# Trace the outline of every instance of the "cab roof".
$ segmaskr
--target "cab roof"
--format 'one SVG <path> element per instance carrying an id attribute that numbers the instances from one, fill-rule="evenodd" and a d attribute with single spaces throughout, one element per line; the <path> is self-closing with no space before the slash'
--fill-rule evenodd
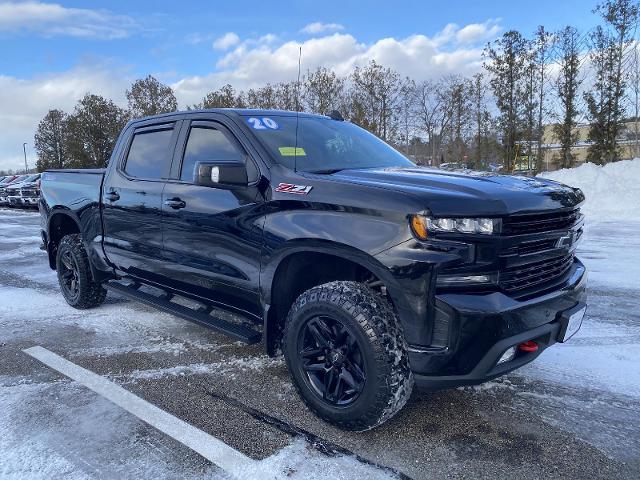
<path id="1" fill-rule="evenodd" d="M 211 109 L 202 109 L 177 111 L 137 118 L 130 121 L 132 123 L 156 119 L 167 118 L 174 116 L 187 114 L 212 113 L 216 113 L 226 115 L 230 114 L 240 116 L 263 116 L 294 117 L 297 115 L 301 118 L 315 118 L 330 119 L 329 116 L 322 115 L 305 112 L 300 112 L 272 109 L 251 109 L 229 108 L 215 108 Z"/>

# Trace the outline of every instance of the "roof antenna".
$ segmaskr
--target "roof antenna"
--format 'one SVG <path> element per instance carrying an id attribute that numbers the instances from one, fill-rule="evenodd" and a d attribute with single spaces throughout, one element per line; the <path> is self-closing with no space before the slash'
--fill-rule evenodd
<path id="1" fill-rule="evenodd" d="M 298 152 L 297 148 L 298 140 L 299 113 L 300 109 L 299 101 L 300 93 L 300 87 L 301 65 L 301 61 L 302 45 L 300 45 L 299 50 L 298 73 L 297 77 L 296 94 L 296 124 L 295 135 L 294 158 L 294 172 L 297 172 L 297 158 Z"/>

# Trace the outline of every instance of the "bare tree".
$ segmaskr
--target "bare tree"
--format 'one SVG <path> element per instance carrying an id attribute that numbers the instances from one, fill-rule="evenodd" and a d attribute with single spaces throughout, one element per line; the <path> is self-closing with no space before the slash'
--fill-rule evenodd
<path id="1" fill-rule="evenodd" d="M 367 129 L 384 140 L 394 138 L 397 125 L 397 114 L 403 85 L 403 81 L 398 73 L 392 69 L 383 67 L 372 60 L 366 67 L 356 67 L 350 77 L 351 87 L 350 102 L 350 120 Z"/>
<path id="2" fill-rule="evenodd" d="M 429 150 L 429 163 L 436 166 L 439 152 L 439 126 L 443 125 L 444 119 L 443 99 L 439 92 L 438 85 L 429 79 L 416 85 L 415 94 L 416 98 L 417 124 L 427 135 Z"/>
<path id="3" fill-rule="evenodd" d="M 302 81 L 302 97 L 307 110 L 312 112 L 325 115 L 334 110 L 340 111 L 344 109 L 344 93 L 345 83 L 344 79 L 337 76 L 335 72 L 323 67 L 321 67 L 312 72 L 307 72 Z"/>
<path id="4" fill-rule="evenodd" d="M 474 161 L 474 168 L 478 169 L 486 167 L 489 154 L 488 139 L 490 134 L 491 120 L 491 115 L 487 105 L 488 89 L 483 73 L 478 73 L 473 76 L 469 86 L 469 96 L 471 100 L 471 115 L 475 124 L 474 133 L 475 148 Z"/>
<path id="5" fill-rule="evenodd" d="M 467 144 L 466 140 L 468 136 L 471 123 L 470 112 L 471 114 L 471 99 L 468 94 L 469 86 L 469 81 L 458 75 L 451 75 L 444 78 L 439 85 L 439 94 L 441 98 L 444 120 L 441 125 L 441 129 L 440 133 L 447 157 L 447 161 L 463 162 L 466 155 Z"/>
<path id="6" fill-rule="evenodd" d="M 410 140 L 413 135 L 415 127 L 415 115 L 417 103 L 416 100 L 416 85 L 414 81 L 406 77 L 401 87 L 399 105 L 399 114 L 402 132 L 399 139 L 399 143 L 404 145 L 404 151 L 408 156 L 410 152 Z"/>

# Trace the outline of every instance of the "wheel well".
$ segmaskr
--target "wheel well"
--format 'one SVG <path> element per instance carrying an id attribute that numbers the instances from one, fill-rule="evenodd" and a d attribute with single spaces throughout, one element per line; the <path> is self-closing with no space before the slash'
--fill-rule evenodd
<path id="1" fill-rule="evenodd" d="M 61 213 L 53 216 L 50 221 L 48 234 L 49 238 L 48 253 L 49 251 L 49 263 L 51 268 L 55 270 L 56 266 L 55 260 L 58 246 L 63 237 L 70 234 L 80 233 L 80 229 L 76 221 L 69 216 Z"/>
<path id="2" fill-rule="evenodd" d="M 314 252 L 300 252 L 288 256 L 279 264 L 272 281 L 271 296 L 271 304 L 268 315 L 265 334 L 267 352 L 272 355 L 280 346 L 285 321 L 291 306 L 298 296 L 308 289 L 333 281 L 355 281 L 364 283 L 386 295 L 386 289 L 382 282 L 369 270 L 361 265 L 345 258 L 329 254 Z"/>

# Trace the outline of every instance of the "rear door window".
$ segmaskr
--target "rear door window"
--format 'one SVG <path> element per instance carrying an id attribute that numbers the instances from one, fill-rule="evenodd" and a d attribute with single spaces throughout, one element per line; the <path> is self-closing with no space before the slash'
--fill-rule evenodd
<path id="1" fill-rule="evenodd" d="M 173 129 L 164 129 L 162 130 L 154 130 L 135 133 L 126 160 L 124 170 L 128 176 L 144 179 L 162 179 L 166 174 L 167 168 L 171 158 Z"/>

